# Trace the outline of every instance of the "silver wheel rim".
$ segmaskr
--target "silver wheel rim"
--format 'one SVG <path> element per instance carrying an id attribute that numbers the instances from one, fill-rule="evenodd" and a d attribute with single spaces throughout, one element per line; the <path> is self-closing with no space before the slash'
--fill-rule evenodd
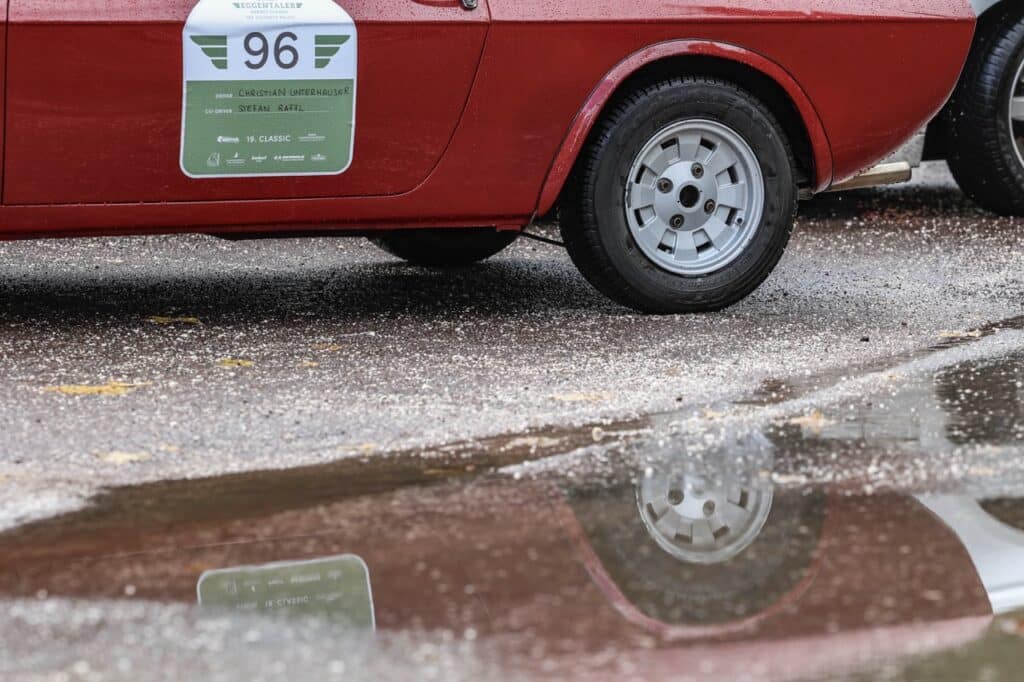
<path id="1" fill-rule="evenodd" d="M 771 510 L 773 495 L 772 488 L 760 489 L 737 483 L 712 483 L 703 477 L 687 474 L 671 477 L 656 475 L 642 479 L 637 494 L 641 517 L 650 535 L 664 551 L 685 562 L 708 565 L 728 561 L 741 553 L 751 545 L 763 529 Z"/>
<path id="2" fill-rule="evenodd" d="M 1008 122 L 1010 135 L 1018 162 L 1024 167 L 1024 82 L 1024 59 L 1022 59 L 1016 70 L 1010 97 Z"/>
<path id="3" fill-rule="evenodd" d="M 653 137 L 637 156 L 631 168 L 625 192 L 626 219 L 636 244 L 647 257 L 660 268 L 683 276 L 699 276 L 721 270 L 740 256 L 755 236 L 764 211 L 765 187 L 760 166 L 751 147 L 735 130 L 714 121 L 693 119 L 668 126 Z"/>

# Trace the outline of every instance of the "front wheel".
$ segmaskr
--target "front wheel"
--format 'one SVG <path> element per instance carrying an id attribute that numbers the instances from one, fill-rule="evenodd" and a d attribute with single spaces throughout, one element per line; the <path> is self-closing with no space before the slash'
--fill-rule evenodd
<path id="1" fill-rule="evenodd" d="M 468 266 L 496 255 L 511 245 L 520 234 L 514 231 L 501 231 L 491 228 L 454 229 L 414 229 L 390 231 L 371 238 L 370 241 L 385 251 L 414 265 L 443 268 Z"/>
<path id="2" fill-rule="evenodd" d="M 776 266 L 790 238 L 797 200 L 791 153 L 784 132 L 768 108 L 753 95 L 732 84 L 711 78 L 689 77 L 649 85 L 624 97 L 598 125 L 570 180 L 562 205 L 562 233 L 571 257 L 588 281 L 610 298 L 640 311 L 654 313 L 686 313 L 719 310 L 740 301 L 762 284 Z"/>

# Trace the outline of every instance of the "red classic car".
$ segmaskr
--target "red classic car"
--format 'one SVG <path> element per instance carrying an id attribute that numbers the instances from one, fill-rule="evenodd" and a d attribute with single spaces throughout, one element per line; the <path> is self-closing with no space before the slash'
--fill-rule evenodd
<path id="1" fill-rule="evenodd" d="M 588 280 L 617 301 L 646 312 L 682 312 L 720 309 L 745 297 L 767 278 L 788 243 L 797 197 L 841 186 L 900 146 L 943 106 L 958 78 L 972 40 L 976 17 L 968 0 L 725 0 L 715 3 L 650 0 L 233 0 L 75 0 L 0 0 L 5 15 L 3 165 L 0 238 L 196 232 L 232 237 L 324 233 L 371 235 L 387 250 L 417 265 L 461 266 L 500 252 L 536 218 L 558 209 L 567 250 Z"/>

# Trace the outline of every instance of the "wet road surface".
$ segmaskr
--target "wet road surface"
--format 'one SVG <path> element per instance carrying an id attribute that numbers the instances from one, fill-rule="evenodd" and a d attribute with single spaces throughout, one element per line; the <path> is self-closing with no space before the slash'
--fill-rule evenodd
<path id="1" fill-rule="evenodd" d="M 704 409 L 748 395 L 758 387 L 808 376 L 832 378 L 897 363 L 898 358 L 1024 314 L 1024 233 L 1019 222 L 994 218 L 968 205 L 943 172 L 933 171 L 912 188 L 821 199 L 805 206 L 791 248 L 776 274 L 752 299 L 726 313 L 706 316 L 655 318 L 638 316 L 605 301 L 588 287 L 559 248 L 524 241 L 492 262 L 451 274 L 400 265 L 362 240 L 295 240 L 230 243 L 202 237 L 0 243 L 0 527 L 78 507 L 104 486 L 325 463 L 342 458 L 411 451 L 541 429 L 580 426 L 691 407 Z"/>
<path id="2" fill-rule="evenodd" d="M 428 467 L 419 454 L 332 464 L 280 473 L 252 473 L 107 490 L 90 508 L 12 529 L 0 537 L 2 676 L 16 678 L 42 672 L 82 678 L 224 674 L 235 679 L 269 679 L 282 673 L 362 679 L 586 678 L 603 679 L 1016 679 L 1024 630 L 1024 341 L 1017 339 L 1002 351 L 925 371 L 947 348 L 909 362 L 889 385 L 793 418 L 779 418 L 758 426 L 722 414 L 698 439 L 688 430 L 686 414 L 669 414 L 593 429 L 533 436 L 535 449 L 511 440 L 436 454 Z M 733 409 L 768 409 L 784 400 L 753 396 Z M 849 475 L 826 480 L 840 457 Z M 39 649 L 40 637 L 60 645 Z M 970 466 L 948 471 L 950 460 Z"/>
<path id="3" fill-rule="evenodd" d="M 630 314 L 592 295 L 557 249 L 524 244 L 492 263 L 448 276 L 398 266 L 355 241 L 223 244 L 198 237 L 1 245 L 7 274 L 0 286 L 0 509 L 0 679 L 34 679 L 466 679 L 1018 680 L 1024 632 L 1024 231 L 1020 224 L 980 214 L 935 173 L 913 187 L 824 199 L 807 206 L 790 254 L 764 291 L 732 312 L 704 317 L 647 318 Z"/>

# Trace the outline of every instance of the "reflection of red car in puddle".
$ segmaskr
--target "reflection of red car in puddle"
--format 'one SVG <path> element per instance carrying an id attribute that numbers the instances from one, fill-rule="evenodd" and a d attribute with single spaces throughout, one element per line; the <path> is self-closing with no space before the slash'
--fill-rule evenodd
<path id="1" fill-rule="evenodd" d="M 637 665 L 658 676 L 687 665 L 695 647 L 703 664 L 728 677 L 749 673 L 752 665 L 772 677 L 795 678 L 836 671 L 961 644 L 981 634 L 992 616 L 983 586 L 957 537 L 911 497 L 892 495 L 871 498 L 777 490 L 761 535 L 733 557 L 718 563 L 697 564 L 669 557 L 640 520 L 627 518 L 631 490 L 622 490 L 617 501 L 602 494 L 571 502 L 573 512 L 562 517 L 595 584 L 624 619 L 672 646 L 638 657 Z"/>
<path id="2" fill-rule="evenodd" d="M 752 665 L 773 677 L 794 678 L 966 642 L 980 633 L 993 615 L 984 584 L 961 539 L 915 498 L 895 494 L 864 497 L 825 492 L 712 485 L 710 478 L 668 479 L 639 484 L 561 487 L 548 482 L 493 479 L 398 490 L 333 502 L 309 502 L 271 513 L 250 507 L 245 514 L 169 517 L 150 511 L 159 522 L 102 512 L 84 512 L 80 520 L 45 523 L 4 541 L 0 590 L 6 596 L 48 595 L 93 598 L 130 598 L 192 602 L 200 575 L 211 570 L 356 553 L 369 566 L 378 631 L 474 632 L 479 643 L 512 668 L 553 675 L 608 671 L 611 659 L 645 675 L 662 676 L 700 664 L 704 669 L 738 674 Z M 252 501 L 252 494 L 239 489 L 221 499 Z M 642 518 L 653 508 L 659 519 Z"/>

